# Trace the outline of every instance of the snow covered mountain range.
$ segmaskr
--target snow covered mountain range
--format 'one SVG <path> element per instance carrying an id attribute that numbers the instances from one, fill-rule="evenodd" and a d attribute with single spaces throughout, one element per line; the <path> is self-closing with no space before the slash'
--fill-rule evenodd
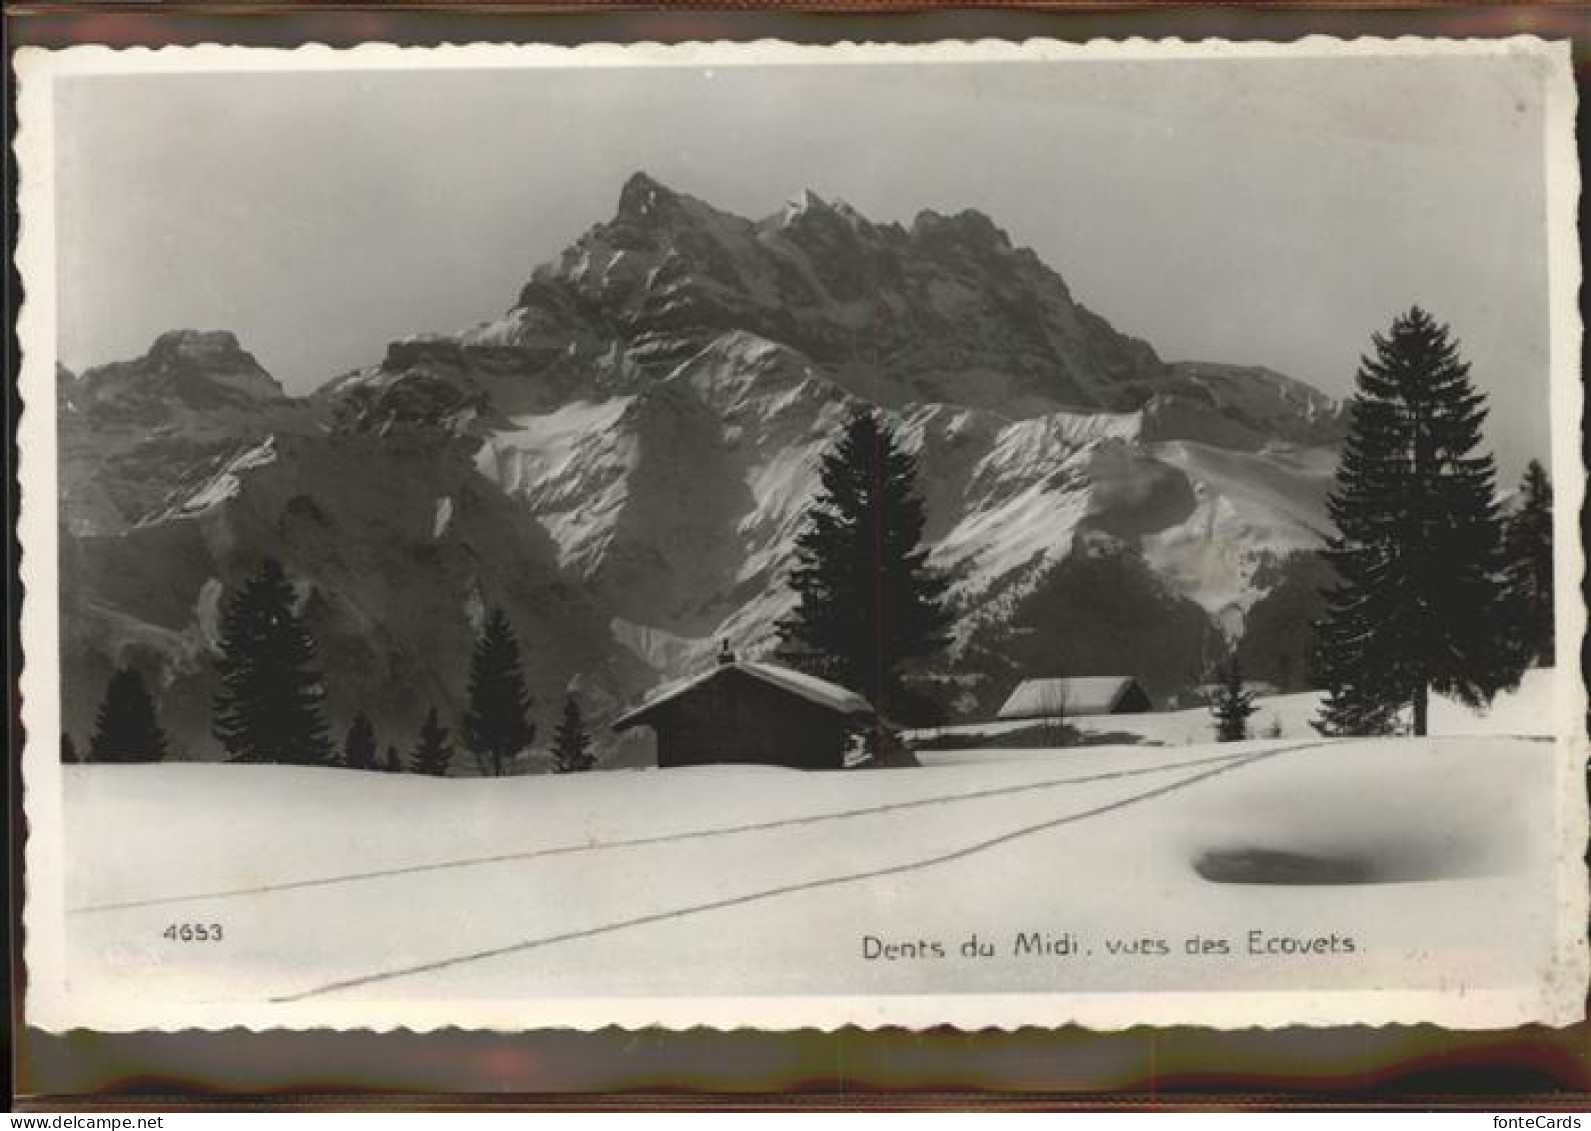
<path id="1" fill-rule="evenodd" d="M 571 680 L 600 718 L 656 682 L 693 671 L 725 637 L 745 654 L 764 652 L 790 599 L 782 578 L 816 484 L 817 460 L 858 401 L 881 405 L 920 458 L 934 564 L 952 574 L 962 638 L 1016 614 L 1022 598 L 1079 545 L 1102 539 L 1138 552 L 1171 596 L 1192 602 L 1230 630 L 1257 595 L 1253 573 L 1284 552 L 1319 545 L 1342 407 L 1309 386 L 1265 369 L 1163 361 L 1148 343 L 1123 335 L 1075 300 L 1061 277 L 979 213 L 921 214 L 908 226 L 877 223 L 809 193 L 759 222 L 731 215 L 637 173 L 623 186 L 616 214 L 534 273 L 507 314 L 458 333 L 394 341 L 378 364 L 336 377 L 307 398 L 290 398 L 228 332 L 162 334 L 145 357 L 59 377 L 64 698 L 67 728 L 83 734 L 112 666 L 133 663 L 151 675 L 177 746 L 208 758 L 208 705 L 218 602 L 270 553 L 296 578 L 326 666 L 337 730 L 363 706 L 404 746 L 429 701 L 455 717 L 462 705 L 470 640 L 488 603 L 504 604 L 523 641 L 544 735 Z"/>

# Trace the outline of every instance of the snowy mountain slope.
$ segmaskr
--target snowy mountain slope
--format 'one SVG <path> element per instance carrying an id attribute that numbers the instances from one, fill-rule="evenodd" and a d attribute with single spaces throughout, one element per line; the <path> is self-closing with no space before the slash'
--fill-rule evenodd
<path id="1" fill-rule="evenodd" d="M 673 664 L 702 662 L 721 637 L 754 653 L 772 646 L 774 623 L 791 605 L 783 580 L 807 506 L 818 488 L 817 467 L 848 407 L 860 403 L 801 354 L 742 331 L 721 337 L 637 394 L 514 418 L 513 428 L 488 436 L 478 457 L 484 470 L 542 521 L 560 548 L 560 562 L 592 581 L 624 622 L 665 633 Z M 932 563 L 954 577 L 954 598 L 972 609 L 1068 555 L 1077 532 L 1102 532 L 1138 545 L 1176 591 L 1197 599 L 1213 614 L 1237 616 L 1252 595 L 1247 583 L 1265 556 L 1316 544 L 1325 526 L 1323 499 L 1333 465 L 1329 453 L 1275 444 L 1264 451 L 1234 451 L 1189 441 L 1143 442 L 1144 413 L 1055 413 L 1015 420 L 977 408 L 932 404 L 889 413 L 907 447 L 920 453 Z"/>
<path id="2" fill-rule="evenodd" d="M 1117 540 L 1143 554 L 1169 593 L 1189 598 L 1231 628 L 1255 596 L 1254 573 L 1275 554 L 1318 543 L 1341 409 L 1319 393 L 1268 369 L 1165 362 L 1075 302 L 1061 277 L 979 214 L 921 215 L 909 226 L 876 223 L 808 193 L 772 217 L 747 221 L 637 175 L 622 188 L 616 213 L 531 276 L 509 313 L 454 335 L 423 334 L 391 343 L 377 363 L 337 377 L 306 399 L 288 398 L 229 333 L 164 335 L 143 358 L 60 379 L 63 523 L 87 568 L 65 613 L 75 726 L 120 651 L 173 658 L 150 662 L 195 735 L 206 708 L 197 685 L 168 675 L 195 667 L 188 621 L 198 593 L 303 533 L 285 503 L 310 499 L 323 510 L 369 494 L 374 510 L 316 528 L 299 567 L 333 584 L 423 592 L 412 608 L 452 622 L 468 583 L 456 555 L 501 571 L 527 554 L 529 576 L 581 595 L 596 650 L 579 656 L 594 672 L 638 670 L 641 683 L 688 674 L 726 638 L 748 654 L 766 651 L 792 598 L 784 584 L 795 540 L 817 487 L 818 462 L 852 407 L 880 403 L 920 459 L 932 564 L 950 574 L 961 642 L 977 625 L 1001 622 L 1084 538 Z M 418 647 L 428 623 L 399 649 L 419 686 L 450 688 L 453 670 Z M 115 574 L 153 582 L 172 552 L 174 606 L 120 590 Z M 344 648 L 381 652 L 381 629 L 350 614 L 338 622 Z M 397 686 L 379 663 L 371 687 Z M 612 691 L 629 679 L 592 675 Z"/>
<path id="3" fill-rule="evenodd" d="M 1176 362 L 1171 367 L 1174 378 L 1167 391 L 1160 393 L 1147 407 L 1147 436 L 1156 439 L 1200 439 L 1239 449 L 1262 448 L 1278 440 L 1305 446 L 1336 445 L 1346 433 L 1344 405 L 1306 384 L 1263 367 L 1245 367 L 1196 362 Z"/>
<path id="4" fill-rule="evenodd" d="M 1324 503 L 1335 473 L 1336 455 L 1331 449 L 1296 450 L 1282 445 L 1258 453 L 1234 451 L 1186 440 L 1148 445 L 1152 459 L 1183 474 L 1193 491 L 1193 504 L 1183 520 L 1145 535 L 1139 544 L 1146 558 L 1175 591 L 1190 597 L 1219 618 L 1227 630 L 1236 631 L 1247 609 L 1262 593 L 1252 582 L 1261 564 L 1292 552 L 1319 548 L 1330 527 Z"/>

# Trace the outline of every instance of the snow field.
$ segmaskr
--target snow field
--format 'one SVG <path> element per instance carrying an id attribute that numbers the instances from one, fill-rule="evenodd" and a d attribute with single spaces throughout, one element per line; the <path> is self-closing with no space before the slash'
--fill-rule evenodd
<path id="1" fill-rule="evenodd" d="M 823 774 L 739 766 L 499 780 L 442 780 L 281 767 L 191 765 L 66 767 L 67 834 L 77 838 L 66 894 L 72 992 L 178 1002 L 611 996 L 1317 988 L 1325 991 L 1381 984 L 1517 986 L 1540 974 L 1552 911 L 1548 830 L 1532 817 L 1550 811 L 1553 748 L 1530 739 L 1474 738 L 1429 741 L 1265 742 L 1180 749 L 1093 747 L 967 766 Z M 1390 862 L 1385 883 L 1291 888 L 1207 882 L 1192 869 L 1201 852 L 1259 849 L 1312 853 L 1366 852 Z M 1266 938 L 1352 936 L 1356 950 L 1299 957 L 1187 954 L 1187 939 L 1221 937 L 1241 952 L 1252 929 Z M 1072 957 L 1011 953 L 1017 935 L 1075 938 Z M 223 943 L 183 943 L 162 937 L 171 923 L 221 923 Z M 1109 943 L 1140 937 L 1168 948 L 1165 955 L 1109 954 Z M 868 959 L 868 939 L 912 946 L 917 958 Z M 992 959 L 962 958 L 958 949 L 971 931 L 997 949 Z"/>
<path id="2" fill-rule="evenodd" d="M 1488 710 L 1476 710 L 1440 695 L 1432 698 L 1428 725 L 1432 736 L 1497 735 L 1552 737 L 1557 716 L 1553 708 L 1556 671 L 1550 668 L 1527 671 L 1518 689 L 1499 695 Z M 1112 741 L 1174 747 L 1207 743 L 1214 740 L 1214 725 L 1207 706 L 1181 710 L 1133 714 L 1067 717 L 1064 723 L 1081 731 L 1085 741 Z M 1041 727 L 1041 722 L 1030 720 L 997 720 L 909 732 L 907 738 L 930 739 L 935 735 L 954 736 L 964 740 L 987 740 L 987 749 L 923 750 L 916 756 L 927 765 L 986 764 L 991 759 L 1050 758 L 1056 752 L 1042 749 L 999 748 L 1001 736 Z M 1258 697 L 1249 724 L 1252 734 L 1263 735 L 1273 723 L 1280 724 L 1283 739 L 1296 741 L 1316 738 L 1310 722 L 1318 716 L 1321 696 L 1318 692 Z M 1064 756 L 1071 757 L 1075 751 L 1069 747 Z"/>

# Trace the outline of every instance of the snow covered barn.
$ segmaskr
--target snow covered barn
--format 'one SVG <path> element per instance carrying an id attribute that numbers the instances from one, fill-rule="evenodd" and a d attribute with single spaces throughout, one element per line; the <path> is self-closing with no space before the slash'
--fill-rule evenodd
<path id="1" fill-rule="evenodd" d="M 737 660 L 726 652 L 713 670 L 665 686 L 612 724 L 616 732 L 640 725 L 651 726 L 657 737 L 657 764 L 663 768 L 724 763 L 750 763 L 805 769 L 843 769 L 849 734 L 873 721 L 875 712 L 864 697 L 827 681 L 771 663 Z"/>
<path id="2" fill-rule="evenodd" d="M 1059 717 L 1141 713 L 1153 710 L 1150 699 L 1135 679 L 1127 676 L 1093 676 L 1085 677 L 1037 679 L 1026 680 L 1019 684 L 999 710 L 997 717 L 1002 720 L 1038 719 Z"/>

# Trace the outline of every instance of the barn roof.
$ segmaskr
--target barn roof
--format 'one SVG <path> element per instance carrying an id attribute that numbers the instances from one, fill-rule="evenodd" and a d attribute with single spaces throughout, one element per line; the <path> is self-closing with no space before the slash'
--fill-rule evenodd
<path id="1" fill-rule="evenodd" d="M 1064 678 L 1028 679 L 1019 684 L 999 710 L 997 717 L 1003 719 L 1039 718 L 1062 715 L 1086 715 L 1109 714 L 1136 685 L 1136 680 L 1127 676 L 1091 676 Z"/>
<path id="2" fill-rule="evenodd" d="M 693 676 L 662 685 L 635 708 L 616 719 L 612 725 L 615 730 L 622 730 L 645 721 L 645 717 L 664 704 L 690 692 L 731 671 L 740 672 L 782 691 L 839 714 L 850 716 L 874 714 L 873 708 L 861 695 L 822 679 L 778 665 L 759 661 L 735 661 L 719 664 L 713 668 Z"/>

